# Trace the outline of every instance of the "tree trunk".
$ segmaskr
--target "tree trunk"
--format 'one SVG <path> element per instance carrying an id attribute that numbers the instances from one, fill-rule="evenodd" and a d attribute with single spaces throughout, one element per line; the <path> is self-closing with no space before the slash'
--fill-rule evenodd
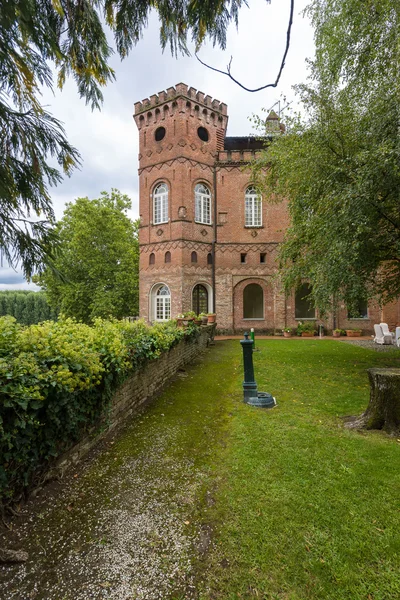
<path id="1" fill-rule="evenodd" d="M 380 368 L 368 369 L 368 374 L 370 382 L 370 399 L 369 404 L 365 412 L 359 417 L 351 418 L 345 425 L 350 428 L 381 429 L 391 434 L 398 434 L 400 431 L 400 369 Z"/>

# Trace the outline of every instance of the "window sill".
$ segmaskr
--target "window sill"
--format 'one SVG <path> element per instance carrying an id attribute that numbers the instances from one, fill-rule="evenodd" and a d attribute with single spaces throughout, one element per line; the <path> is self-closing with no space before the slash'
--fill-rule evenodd
<path id="1" fill-rule="evenodd" d="M 316 321 L 319 319 L 315 317 L 314 318 L 298 317 L 300 318 L 295 318 L 295 321 Z"/>
<path id="2" fill-rule="evenodd" d="M 157 226 L 169 223 L 169 218 L 167 221 L 157 222 L 158 223 L 152 222 L 151 225 L 153 226 Z"/>
<path id="3" fill-rule="evenodd" d="M 265 319 L 265 317 L 259 318 L 255 318 L 256 317 L 252 318 L 242 318 L 243 321 L 264 321 Z"/>
<path id="4" fill-rule="evenodd" d="M 194 223 L 204 225 L 212 226 L 212 223 L 208 223 L 195 220 Z"/>
<path id="5" fill-rule="evenodd" d="M 368 317 L 347 317 L 346 321 L 369 321 L 372 320 Z"/>
<path id="6" fill-rule="evenodd" d="M 262 229 L 265 227 L 262 225 L 245 225 L 244 228 L 247 229 Z"/>

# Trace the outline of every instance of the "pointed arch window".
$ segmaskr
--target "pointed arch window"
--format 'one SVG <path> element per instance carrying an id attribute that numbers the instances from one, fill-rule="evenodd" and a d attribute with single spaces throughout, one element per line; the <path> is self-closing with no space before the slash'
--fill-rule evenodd
<path id="1" fill-rule="evenodd" d="M 257 227 L 262 226 L 262 198 L 257 192 L 254 186 L 250 186 L 246 189 L 245 198 L 245 227 Z"/>
<path id="2" fill-rule="evenodd" d="M 153 223 L 156 224 L 164 223 L 168 222 L 168 187 L 166 183 L 160 183 L 155 187 L 153 194 Z"/>
<path id="3" fill-rule="evenodd" d="M 204 313 L 208 313 L 208 291 L 206 287 L 202 284 L 198 284 L 193 288 L 192 297 L 192 310 L 197 314 Z"/>
<path id="4" fill-rule="evenodd" d="M 195 221 L 199 223 L 206 224 L 211 224 L 211 193 L 207 186 L 203 184 L 197 184 L 195 187 Z"/>

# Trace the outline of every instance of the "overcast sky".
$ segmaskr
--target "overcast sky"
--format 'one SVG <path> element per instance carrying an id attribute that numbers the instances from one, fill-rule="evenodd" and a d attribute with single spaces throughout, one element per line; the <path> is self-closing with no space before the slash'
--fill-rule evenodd
<path id="1" fill-rule="evenodd" d="M 253 132 L 249 117 L 253 114 L 260 114 L 263 108 L 268 109 L 285 94 L 289 102 L 295 98 L 291 87 L 307 79 L 306 59 L 314 56 L 313 33 L 308 20 L 301 14 L 308 0 L 296 0 L 290 50 L 278 88 L 254 93 L 245 92 L 226 77 L 204 67 L 193 57 L 173 58 L 168 49 L 162 54 L 159 43 L 159 27 L 157 15 L 153 15 L 143 39 L 122 63 L 116 54 L 110 62 L 116 73 L 116 81 L 104 90 L 104 104 L 101 112 L 93 112 L 79 98 L 73 81 L 68 81 L 62 92 L 56 91 L 54 95 L 46 89 L 42 101 L 54 115 L 64 123 L 69 140 L 80 151 L 83 161 L 82 167 L 51 192 L 57 218 L 61 218 L 66 203 L 80 196 L 97 197 L 102 190 L 109 191 L 113 186 L 130 196 L 133 204 L 132 218 L 138 217 L 138 133 L 133 119 L 134 103 L 177 84 L 183 82 L 227 104 L 229 119 L 227 134 L 231 136 L 247 135 Z M 242 7 L 239 17 L 239 29 L 231 28 L 228 35 L 227 51 L 223 52 L 209 44 L 205 45 L 199 53 L 200 58 L 218 69 L 224 69 L 233 55 L 232 74 L 245 85 L 252 88 L 274 81 L 278 72 L 285 46 L 290 4 L 289 0 L 272 0 L 271 5 L 265 0 L 249 0 L 249 8 Z M 25 283 L 21 274 L 3 266 L 0 270 L 0 289 L 39 289 Z"/>

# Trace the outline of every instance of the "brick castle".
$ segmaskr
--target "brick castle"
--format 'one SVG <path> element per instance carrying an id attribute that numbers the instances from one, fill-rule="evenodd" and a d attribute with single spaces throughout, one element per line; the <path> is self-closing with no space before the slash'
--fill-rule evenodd
<path id="1" fill-rule="evenodd" d="M 219 331 L 242 332 L 252 327 L 257 331 L 270 332 L 296 326 L 299 320 L 315 320 L 316 325 L 322 323 L 305 300 L 308 284 L 286 297 L 281 289 L 277 278 L 276 253 L 289 221 L 286 203 L 270 204 L 260 197 L 252 185 L 251 172 L 245 168 L 263 146 L 261 141 L 251 137 L 226 137 L 228 119 L 227 105 L 180 82 L 175 86 L 136 103 L 134 118 L 139 131 L 140 242 L 140 317 L 150 321 L 163 321 L 190 310 L 216 313 Z M 385 320 L 393 327 L 400 319 L 398 303 L 387 306 L 383 312 L 376 306 L 366 306 L 361 303 L 359 313 L 350 319 L 345 306 L 339 306 L 336 314 L 323 323 L 326 327 L 357 328 L 372 332 L 373 324 Z M 267 118 L 267 130 L 271 136 L 280 134 L 283 128 L 273 110 Z"/>

